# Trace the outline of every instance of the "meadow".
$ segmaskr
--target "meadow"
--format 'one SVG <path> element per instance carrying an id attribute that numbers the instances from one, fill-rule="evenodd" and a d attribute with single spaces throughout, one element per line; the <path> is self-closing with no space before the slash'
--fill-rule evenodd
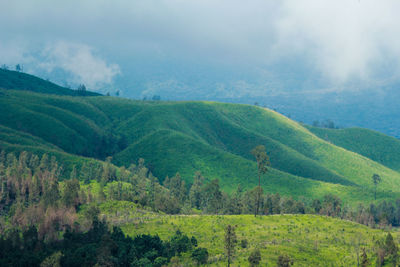
<path id="1" fill-rule="evenodd" d="M 236 255 L 233 266 L 249 266 L 247 258 L 254 249 L 259 249 L 262 257 L 261 266 L 275 266 L 279 255 L 288 255 L 294 262 L 294 266 L 357 266 L 357 251 L 361 254 L 361 249 L 365 248 L 370 261 L 375 262 L 375 251 L 374 246 L 376 241 L 385 237 L 387 233 L 382 230 L 372 229 L 362 225 L 348 221 L 315 215 L 276 215 L 255 217 L 251 215 L 207 215 L 173 216 L 164 215 L 134 222 L 122 226 L 124 233 L 133 236 L 141 233 L 158 234 L 161 238 L 166 240 L 178 230 L 190 236 L 195 236 L 198 240 L 198 246 L 207 248 L 210 254 L 211 266 L 226 266 L 226 260 L 224 256 L 224 229 L 228 224 L 235 225 L 238 241 Z M 247 240 L 248 245 L 245 249 L 241 247 L 241 240 Z M 396 231 L 394 235 L 397 240 L 399 236 Z"/>

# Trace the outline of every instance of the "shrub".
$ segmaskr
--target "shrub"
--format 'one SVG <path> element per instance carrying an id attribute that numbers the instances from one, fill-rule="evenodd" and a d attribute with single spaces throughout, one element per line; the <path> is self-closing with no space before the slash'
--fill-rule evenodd
<path id="1" fill-rule="evenodd" d="M 193 260 L 194 260 L 199 264 L 206 264 L 208 260 L 208 255 L 209 257 L 208 250 L 205 248 L 198 248 L 193 251 L 191 256 Z"/>
<path id="2" fill-rule="evenodd" d="M 242 239 L 240 244 L 242 248 L 247 248 L 248 246 L 248 240 L 246 239 Z"/>
<path id="3" fill-rule="evenodd" d="M 260 264 L 261 260 L 261 254 L 259 250 L 260 249 L 255 249 L 250 255 L 248 258 L 248 260 L 251 266 L 258 266 Z"/>

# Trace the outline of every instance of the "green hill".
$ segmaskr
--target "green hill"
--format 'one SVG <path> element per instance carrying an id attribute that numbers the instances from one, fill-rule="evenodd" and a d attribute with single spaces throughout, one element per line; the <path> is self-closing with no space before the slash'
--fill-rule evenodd
<path id="1" fill-rule="evenodd" d="M 372 200 L 374 188 L 370 177 L 375 173 L 381 174 L 382 182 L 378 188 L 378 198 L 400 198 L 400 165 L 398 140 L 367 130 L 357 130 L 361 133 L 354 143 L 354 133 L 349 130 L 325 133 L 323 129 L 316 129 L 299 124 L 273 111 L 255 106 L 209 102 L 184 102 L 138 101 L 106 96 L 86 97 L 46 94 L 24 91 L 0 89 L 0 148 L 10 151 L 28 150 L 37 153 L 49 152 L 71 158 L 68 162 L 80 162 L 85 156 L 102 160 L 110 156 L 115 164 L 126 167 L 143 157 L 152 171 L 160 180 L 180 172 L 184 179 L 190 182 L 195 172 L 200 171 L 209 180 L 217 178 L 225 191 L 233 191 L 239 183 L 245 188 L 253 188 L 257 182 L 256 164 L 249 150 L 258 145 L 265 145 L 271 161 L 271 168 L 261 179 L 265 190 L 298 197 L 303 196 L 315 198 L 331 192 L 350 202 Z"/>
<path id="2" fill-rule="evenodd" d="M 335 129 L 319 128 L 310 126 L 306 126 L 309 130 L 319 137 L 331 143 L 369 158 L 397 171 L 400 171 L 400 140 L 396 138 L 368 129 L 358 128 Z"/>
<path id="3" fill-rule="evenodd" d="M 95 96 L 100 94 L 92 92 L 86 91 L 78 91 L 65 88 L 50 82 L 28 74 L 22 72 L 0 69 L 0 88 L 6 89 L 21 90 L 31 91 L 41 93 L 61 95 L 65 95 L 78 96 L 76 95 L 85 96 Z"/>

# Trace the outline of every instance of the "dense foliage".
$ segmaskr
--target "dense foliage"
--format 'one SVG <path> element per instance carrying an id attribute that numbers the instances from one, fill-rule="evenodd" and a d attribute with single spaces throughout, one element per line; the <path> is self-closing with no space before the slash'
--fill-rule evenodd
<path id="1" fill-rule="evenodd" d="M 68 229 L 63 235 L 61 240 L 46 242 L 40 239 L 36 227 L 32 226 L 22 233 L 16 230 L 9 232 L 5 236 L 0 238 L 0 266 L 95 266 L 135 266 L 139 267 L 146 266 L 162 266 L 168 263 L 173 256 L 192 250 L 193 246 L 189 238 L 178 231 L 169 241 L 162 241 L 157 235 L 153 236 L 149 235 L 139 235 L 134 238 L 128 237 L 124 235 L 120 228 L 114 227 L 112 231 L 109 231 L 106 223 L 96 220 L 92 222 L 92 227 L 86 233 Z M 203 263 L 205 256 L 209 254 L 205 248 L 193 251 L 196 260 Z"/>

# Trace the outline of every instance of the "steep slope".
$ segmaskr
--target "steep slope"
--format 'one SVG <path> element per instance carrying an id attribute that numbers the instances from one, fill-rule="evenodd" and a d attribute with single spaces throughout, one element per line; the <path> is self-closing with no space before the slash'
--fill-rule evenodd
<path id="1" fill-rule="evenodd" d="M 83 96 L 95 96 L 100 94 L 92 92 L 87 91 L 83 92 L 79 92 L 75 90 L 68 89 L 55 84 L 48 81 L 46 81 L 35 76 L 20 72 L 0 69 L 0 88 L 6 89 L 21 90 L 31 91 L 41 93 L 61 95 L 65 95 L 76 96 L 78 95 Z"/>
<path id="2" fill-rule="evenodd" d="M 379 173 L 383 180 L 378 189 L 378 198 L 394 198 L 400 196 L 400 175 L 393 166 L 375 158 L 364 156 L 335 145 L 321 138 L 305 127 L 273 111 L 254 106 L 208 102 L 178 102 L 136 101 L 112 97 L 80 97 L 40 94 L 31 92 L 0 89 L 0 148 L 22 150 L 51 151 L 58 154 L 86 156 L 101 159 L 111 156 L 115 164 L 128 166 L 139 158 L 144 158 L 151 169 L 161 180 L 180 171 L 185 180 L 190 182 L 195 172 L 200 170 L 208 180 L 218 178 L 224 190 L 230 191 L 236 188 L 239 183 L 247 189 L 257 185 L 256 165 L 250 151 L 254 147 L 260 144 L 265 145 L 271 160 L 271 169 L 262 179 L 264 190 L 295 196 L 319 197 L 327 193 L 334 193 L 350 201 L 371 200 L 373 196 L 372 174 Z M 369 136 L 371 142 L 380 142 L 382 136 Z"/>

